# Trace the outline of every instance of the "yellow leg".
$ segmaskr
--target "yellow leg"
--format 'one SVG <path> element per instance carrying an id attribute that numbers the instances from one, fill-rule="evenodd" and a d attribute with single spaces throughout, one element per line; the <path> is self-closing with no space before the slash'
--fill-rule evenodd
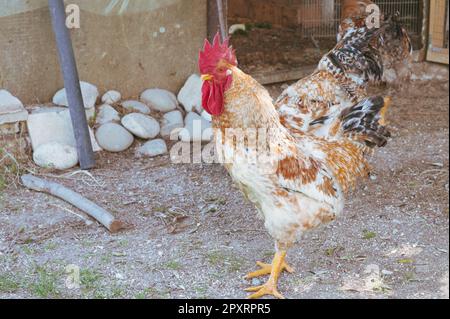
<path id="1" fill-rule="evenodd" d="M 252 299 L 257 299 L 267 295 L 271 295 L 279 299 L 284 299 L 283 295 L 279 293 L 277 287 L 279 278 L 281 273 L 285 270 L 291 273 L 294 270 L 286 264 L 285 260 L 287 253 L 286 251 L 276 252 L 272 265 L 266 265 L 262 263 L 257 263 L 263 268 L 260 270 L 255 272 L 248 275 L 247 276 L 248 279 L 258 277 L 270 273 L 270 277 L 268 281 L 265 285 L 246 289 L 247 292 L 255 292 L 247 298 Z"/>
<path id="2" fill-rule="evenodd" d="M 266 264 L 258 261 L 257 264 L 260 268 L 259 270 L 250 273 L 245 276 L 245 279 L 251 279 L 264 276 L 266 275 L 270 275 L 272 272 L 272 264 Z M 281 268 L 281 272 L 285 271 L 291 274 L 295 272 L 294 269 L 285 262 L 284 261 Z"/>
<path id="3" fill-rule="evenodd" d="M 384 105 L 380 112 L 380 119 L 379 124 L 383 126 L 386 126 L 387 124 L 386 115 L 389 108 L 392 102 L 391 98 L 390 97 L 386 97 L 384 100 Z"/>

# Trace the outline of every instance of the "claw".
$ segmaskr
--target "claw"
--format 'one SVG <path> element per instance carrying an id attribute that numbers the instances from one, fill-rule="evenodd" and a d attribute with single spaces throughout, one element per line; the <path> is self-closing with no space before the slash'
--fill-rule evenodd
<path id="1" fill-rule="evenodd" d="M 267 295 L 273 296 L 279 299 L 285 299 L 283 295 L 279 292 L 277 286 L 279 277 L 282 272 L 286 271 L 293 274 L 294 269 L 285 263 L 286 251 L 276 253 L 274 260 L 272 264 L 266 264 L 261 262 L 257 262 L 257 264 L 261 269 L 256 271 L 249 274 L 244 278 L 250 279 L 270 274 L 270 278 L 266 284 L 261 286 L 253 287 L 244 290 L 248 292 L 252 292 L 254 293 L 247 298 L 250 299 L 257 299 Z"/>
<path id="2" fill-rule="evenodd" d="M 249 279 L 251 279 L 267 275 L 270 275 L 272 271 L 272 265 L 270 264 L 263 263 L 258 261 L 257 264 L 261 269 L 250 273 L 245 276 L 244 278 L 248 280 Z M 285 271 L 291 274 L 295 272 L 295 270 L 285 262 L 284 261 L 281 267 L 281 272 Z"/>
<path id="3" fill-rule="evenodd" d="M 285 297 L 280 293 L 279 292 L 275 284 L 268 283 L 262 286 L 247 288 L 245 291 L 250 292 L 256 292 L 246 298 L 250 299 L 256 299 L 269 295 L 273 296 L 279 299 L 285 299 Z"/>

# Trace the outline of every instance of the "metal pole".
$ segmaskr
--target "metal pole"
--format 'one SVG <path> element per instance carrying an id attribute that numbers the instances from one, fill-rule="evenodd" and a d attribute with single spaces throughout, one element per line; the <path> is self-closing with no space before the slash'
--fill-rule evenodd
<path id="1" fill-rule="evenodd" d="M 224 40 L 228 37 L 228 33 L 226 29 L 226 25 L 225 21 L 224 10 L 223 1 L 221 0 L 217 0 L 218 14 L 220 28 L 220 32 L 222 37 L 222 40 Z"/>
<path id="2" fill-rule="evenodd" d="M 64 79 L 64 84 L 66 91 L 69 108 L 75 136 L 80 164 L 81 169 L 92 169 L 95 165 L 95 161 L 88 126 L 87 119 L 82 96 L 77 68 L 69 30 L 66 26 L 66 19 L 65 8 L 63 0 L 48 0 L 53 29 L 55 35 L 59 56 L 60 65 Z"/>

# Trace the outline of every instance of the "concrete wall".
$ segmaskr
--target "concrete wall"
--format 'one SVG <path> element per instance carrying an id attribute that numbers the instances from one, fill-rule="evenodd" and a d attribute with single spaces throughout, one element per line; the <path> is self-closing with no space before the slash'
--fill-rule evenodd
<path id="1" fill-rule="evenodd" d="M 156 87 L 177 91 L 191 73 L 197 72 L 197 56 L 207 32 L 207 11 L 206 0 L 95 0 L 73 0 L 65 2 L 81 5 L 81 28 L 72 30 L 72 38 L 81 79 L 97 85 L 102 92 L 108 89 L 118 89 L 126 98 L 138 96 L 145 88 Z M 63 86 L 46 0 L 14 0 L 0 0 L 0 87 L 8 90 L 27 104 L 49 102 L 56 91 Z"/>

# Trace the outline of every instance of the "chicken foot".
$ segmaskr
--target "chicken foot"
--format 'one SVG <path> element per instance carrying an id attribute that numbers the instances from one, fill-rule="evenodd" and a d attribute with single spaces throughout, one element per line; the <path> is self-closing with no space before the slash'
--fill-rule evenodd
<path id="1" fill-rule="evenodd" d="M 250 279 L 270 274 L 268 282 L 264 285 L 256 287 L 252 287 L 245 290 L 248 292 L 255 292 L 251 295 L 247 299 L 257 299 L 267 295 L 271 295 L 279 299 L 285 299 L 283 295 L 279 292 L 277 287 L 280 274 L 284 271 L 291 273 L 295 272 L 290 266 L 286 264 L 285 260 L 287 253 L 286 251 L 282 251 L 276 253 L 272 264 L 270 265 L 258 262 L 257 264 L 261 267 L 261 269 L 247 275 L 245 279 Z"/>

